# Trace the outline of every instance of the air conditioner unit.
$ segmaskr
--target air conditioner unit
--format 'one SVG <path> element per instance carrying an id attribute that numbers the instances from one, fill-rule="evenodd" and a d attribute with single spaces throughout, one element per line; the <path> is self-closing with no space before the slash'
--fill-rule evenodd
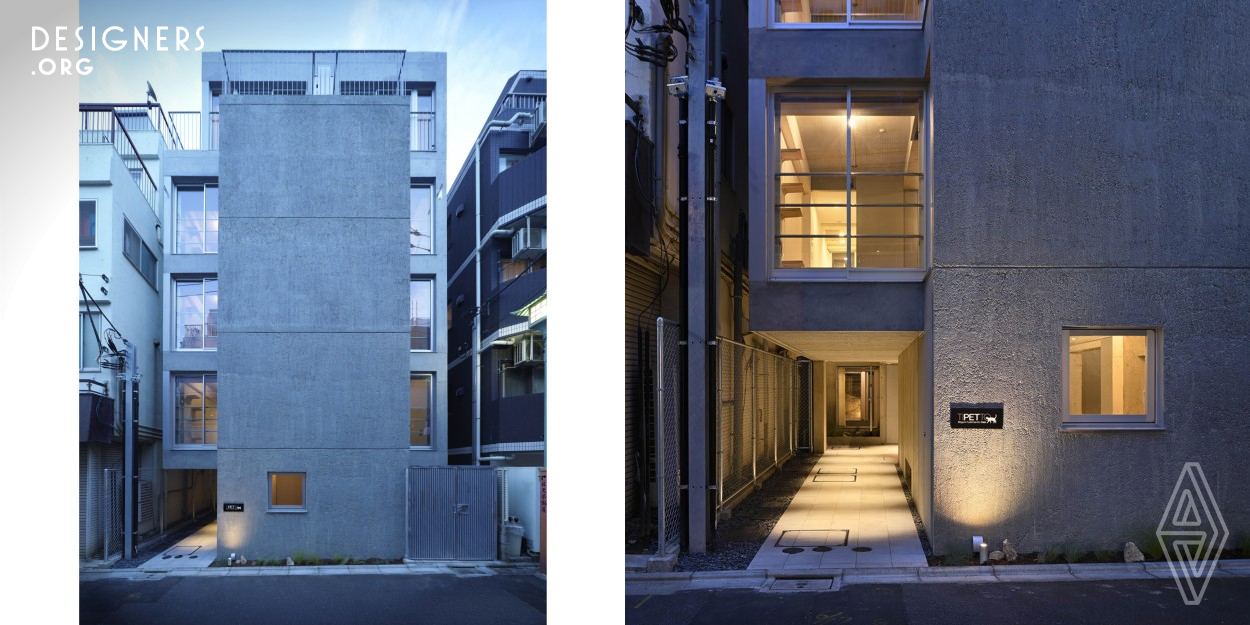
<path id="1" fill-rule="evenodd" d="M 514 354 L 515 366 L 532 366 L 544 363 L 545 356 L 544 341 L 540 334 L 532 334 L 517 341 L 514 346 Z"/>
<path id="2" fill-rule="evenodd" d="M 544 253 L 546 246 L 546 230 L 542 228 L 527 227 L 518 229 L 513 235 L 512 256 L 514 260 L 530 260 L 538 257 Z"/>

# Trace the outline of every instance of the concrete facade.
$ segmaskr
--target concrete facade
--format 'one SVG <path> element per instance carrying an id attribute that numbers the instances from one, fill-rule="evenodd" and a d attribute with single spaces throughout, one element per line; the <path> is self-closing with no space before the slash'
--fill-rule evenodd
<path id="1" fill-rule="evenodd" d="M 1022 552 L 1059 548 L 1099 551 L 1147 541 L 1161 518 L 1184 462 L 1200 462 L 1231 532 L 1250 529 L 1250 487 L 1241 478 L 1248 466 L 1235 451 L 1250 441 L 1250 393 L 1242 370 L 1250 354 L 1250 229 L 1245 206 L 1250 186 L 1239 165 L 1250 153 L 1247 102 L 1250 88 L 1244 33 L 1250 16 L 1243 8 L 1197 6 L 1160 0 L 1121 8 L 1076 0 L 1045 5 L 971 0 L 925 2 L 922 18 L 907 24 L 775 24 L 768 1 L 711 4 L 727 42 L 739 42 L 748 56 L 746 77 L 726 71 L 728 93 L 745 93 L 747 163 L 725 177 L 746 190 L 749 241 L 748 336 L 818 362 L 822 377 L 840 364 L 884 364 L 890 416 L 882 435 L 899 443 L 899 463 L 936 554 L 964 550 L 973 534 L 996 544 L 1007 538 Z M 921 262 L 905 270 L 873 273 L 784 265 L 778 208 L 779 174 L 790 171 L 779 152 L 778 93 L 827 94 L 849 90 L 923 90 L 914 142 L 919 142 Z M 1068 420 L 1069 330 L 1114 329 L 1154 332 L 1153 355 L 1138 366 L 1155 422 L 1076 426 Z M 950 423 L 952 404 L 1002 404 L 1003 429 L 954 429 Z M 813 390 L 816 423 L 822 424 L 829 387 Z"/>
<path id="2" fill-rule="evenodd" d="M 286 557 L 296 552 L 394 558 L 405 554 L 405 467 L 445 464 L 447 431 L 446 320 L 445 219 L 446 55 L 432 52 L 228 52 L 204 54 L 199 149 L 171 153 L 166 180 L 171 187 L 208 183 L 218 185 L 218 253 L 171 253 L 164 278 L 171 287 L 180 279 L 218 279 L 217 349 L 167 349 L 164 357 L 167 432 L 175 431 L 174 377 L 183 373 L 217 375 L 217 444 L 186 444 L 165 436 L 166 464 L 215 470 L 220 551 L 256 557 Z M 429 350 L 410 350 L 410 280 L 431 279 Z M 411 445 L 409 378 L 416 374 L 431 376 L 426 445 Z M 410 187 L 429 188 L 431 246 L 416 253 L 410 246 Z M 303 509 L 272 508 L 270 473 L 303 474 Z M 174 337 L 177 315 L 172 298 L 165 305 L 165 334 Z M 242 512 L 221 510 L 226 502 L 244 504 Z M 287 80 L 296 65 L 304 82 Z M 324 73 L 310 84 L 314 66 Z"/>

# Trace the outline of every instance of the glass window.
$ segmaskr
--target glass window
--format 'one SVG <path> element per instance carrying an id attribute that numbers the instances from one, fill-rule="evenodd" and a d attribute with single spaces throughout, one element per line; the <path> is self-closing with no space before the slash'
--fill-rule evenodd
<path id="1" fill-rule="evenodd" d="M 196 278 L 175 280 L 175 312 L 176 350 L 195 350 L 200 349 L 213 350 L 217 348 L 218 282 L 216 278 Z"/>
<path id="2" fill-rule="evenodd" d="M 210 254 L 218 252 L 218 210 L 219 188 L 214 184 L 179 186 L 177 192 L 177 210 L 175 244 L 175 254 Z"/>
<path id="3" fill-rule="evenodd" d="M 128 220 L 125 220 L 124 228 L 123 254 L 153 288 L 156 288 L 157 270 L 157 261 L 155 256 Z"/>
<path id="4" fill-rule="evenodd" d="M 175 443 L 179 445 L 217 445 L 217 374 L 196 374 L 174 374 L 173 379 L 175 402 Z"/>
<path id="5" fill-rule="evenodd" d="M 918 26 L 923 19 L 926 0 L 772 0 L 773 20 L 774 25 L 837 28 L 853 27 Z"/>
<path id="6" fill-rule="evenodd" d="M 428 447 L 432 445 L 433 376 L 429 374 L 421 374 L 413 373 L 410 378 L 410 447 Z"/>
<path id="7" fill-rule="evenodd" d="M 432 320 L 433 280 L 413 278 L 410 282 L 410 351 L 433 351 Z"/>
<path id="8" fill-rule="evenodd" d="M 922 128 L 923 92 L 914 90 L 853 90 L 777 95 L 775 102 L 774 216 L 776 269 L 820 269 L 824 277 L 852 277 L 860 270 L 924 268 L 924 214 Z"/>
<path id="9" fill-rule="evenodd" d="M 269 476 L 269 511 L 306 511 L 305 498 L 305 473 L 283 472 L 285 473 L 271 472 Z"/>
<path id="10" fill-rule="evenodd" d="M 80 370 L 97 370 L 101 369 L 98 359 L 101 351 L 100 347 L 104 332 L 103 320 L 99 312 L 80 312 Z"/>
<path id="11" fill-rule="evenodd" d="M 80 200 L 80 247 L 96 247 L 96 204 L 95 200 Z"/>
<path id="12" fill-rule="evenodd" d="M 1159 367 L 1155 344 L 1156 331 L 1148 329 L 1069 329 L 1064 331 L 1063 400 L 1065 425 L 1156 424 L 1155 401 Z"/>
<path id="13" fill-rule="evenodd" d="M 434 106 L 435 102 L 433 91 L 429 89 L 416 89 L 408 88 L 408 94 L 411 100 L 410 109 L 410 151 L 432 151 L 436 149 L 434 140 L 436 131 Z"/>
<path id="14" fill-rule="evenodd" d="M 434 201 L 432 185 L 424 184 L 415 184 L 410 186 L 410 254 L 432 254 L 436 252 L 434 248 L 433 230 L 434 224 L 433 213 Z"/>

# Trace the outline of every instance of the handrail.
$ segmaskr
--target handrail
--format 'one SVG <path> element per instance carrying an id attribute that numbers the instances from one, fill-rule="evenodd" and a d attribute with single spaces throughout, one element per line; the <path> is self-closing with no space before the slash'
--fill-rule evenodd
<path id="1" fill-rule="evenodd" d="M 101 144 L 105 142 L 89 140 L 97 133 L 107 133 L 108 141 L 123 162 L 136 161 L 143 174 L 142 179 L 134 180 L 154 213 L 158 213 L 155 203 L 156 184 L 132 138 L 116 111 L 117 105 L 82 104 L 80 108 L 81 121 L 80 128 L 80 143 L 93 144 Z M 92 121 L 94 114 L 98 115 L 108 113 L 108 128 L 96 127 Z M 117 129 L 125 140 L 125 144 L 119 145 Z M 127 169 L 134 172 L 133 168 L 127 165 Z M 98 134 L 102 139 L 105 134 Z"/>

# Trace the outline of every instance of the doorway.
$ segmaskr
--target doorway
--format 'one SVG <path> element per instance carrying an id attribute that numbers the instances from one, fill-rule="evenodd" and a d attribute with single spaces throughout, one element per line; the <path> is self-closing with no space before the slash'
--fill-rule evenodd
<path id="1" fill-rule="evenodd" d="M 829 368 L 827 373 L 831 378 L 826 380 L 827 416 L 828 437 L 881 437 L 882 421 L 884 405 L 884 382 L 879 364 L 864 365 L 841 365 Z"/>

